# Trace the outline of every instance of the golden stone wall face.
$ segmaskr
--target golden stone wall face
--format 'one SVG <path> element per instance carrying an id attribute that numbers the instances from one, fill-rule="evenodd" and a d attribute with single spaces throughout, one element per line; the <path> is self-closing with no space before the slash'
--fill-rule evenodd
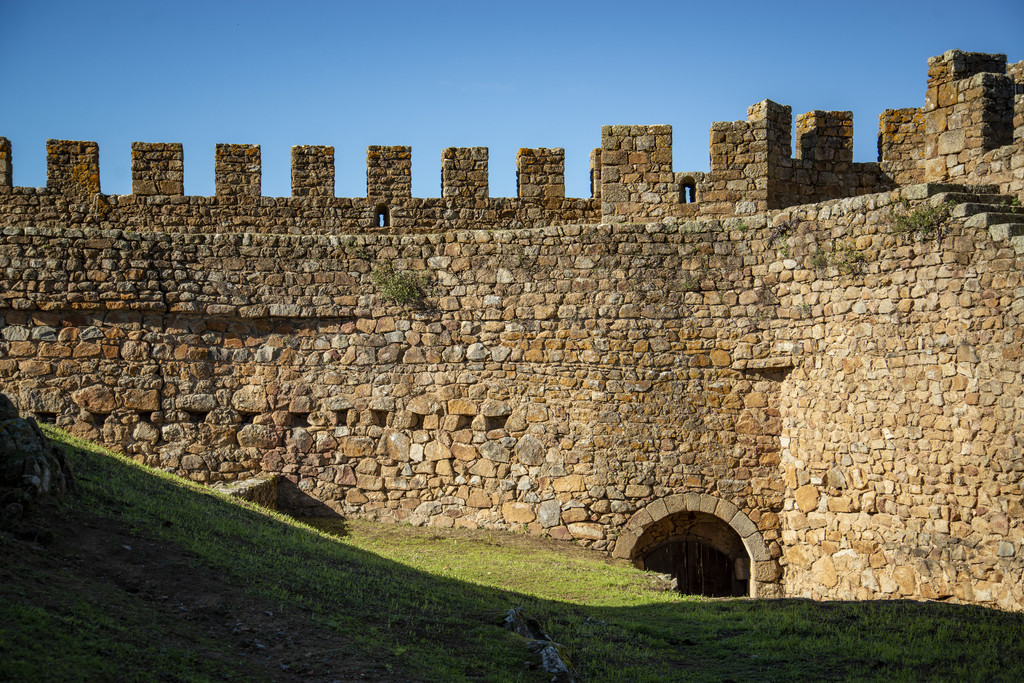
<path id="1" fill-rule="evenodd" d="M 767 397 L 778 394 L 777 380 L 730 365 L 756 355 L 758 320 L 770 307 L 768 300 L 739 298 L 714 274 L 742 268 L 743 258 L 714 223 L 651 237 L 643 227 L 572 226 L 510 233 L 499 241 L 483 230 L 437 236 L 366 237 L 345 245 L 332 238 L 162 235 L 85 231 L 63 235 L 59 251 L 49 251 L 56 232 L 45 229 L 15 230 L 7 239 L 24 251 L 4 265 L 32 269 L 37 256 L 54 279 L 41 290 L 11 281 L 11 308 L 4 313 L 0 383 L 39 416 L 159 466 L 172 467 L 199 481 L 229 480 L 263 471 L 285 475 L 282 494 L 292 507 L 314 501 L 317 508 L 437 525 L 517 527 L 610 549 L 616 532 L 643 501 L 694 489 L 742 504 L 778 553 L 777 517 L 764 512 L 782 508 L 777 419 Z M 386 301 L 372 275 L 383 264 L 422 275 L 430 287 L 425 310 Z M 731 308 L 744 321 L 715 333 Z M 81 273 L 59 272 L 65 259 L 81 259 Z M 711 318 L 697 312 L 716 306 Z"/>
<path id="2" fill-rule="evenodd" d="M 782 457 L 787 503 L 782 518 L 787 593 L 841 598 L 908 597 L 979 602 L 1020 610 L 1021 502 L 1020 484 L 1024 463 L 1017 436 L 1024 402 L 1019 377 L 1022 304 L 1018 298 L 1020 257 L 1008 243 L 956 228 L 940 236 L 907 242 L 888 234 L 887 207 L 873 197 L 776 215 L 797 230 L 832 236 L 832 253 L 849 245 L 865 258 L 854 273 L 824 281 L 812 277 L 779 293 L 782 304 L 799 300 L 811 322 L 808 336 L 822 353 L 813 362 L 797 366 L 783 387 L 780 411 L 783 420 Z"/>
<path id="3" fill-rule="evenodd" d="M 874 167 L 849 161 L 849 117 L 843 112 L 812 112 L 797 119 L 797 154 L 793 156 L 789 108 L 767 101 L 750 108 L 747 121 L 714 125 L 710 172 L 672 172 L 667 126 L 609 126 L 592 162 L 597 199 L 565 199 L 563 150 L 520 150 L 520 197 L 488 198 L 486 148 L 446 150 L 442 198 L 411 198 L 409 147 L 371 147 L 367 156 L 367 198 L 333 198 L 333 150 L 319 146 L 292 150 L 296 197 L 259 197 L 259 147 L 218 146 L 216 197 L 180 195 L 180 145 L 138 145 L 135 195 L 102 195 L 95 143 L 48 142 L 49 183 L 44 191 L 10 186 L 9 143 L 0 137 L 0 387 L 25 412 L 200 482 L 233 482 L 256 475 L 277 475 L 281 506 L 308 513 L 356 515 L 423 525 L 515 529 L 575 541 L 634 560 L 646 548 L 690 532 L 716 537 L 745 566 L 753 595 L 850 599 L 924 597 L 1024 609 L 1024 472 L 1022 367 L 1024 242 L 1012 198 L 1024 199 L 1024 158 L 1019 141 L 969 155 L 961 185 L 904 185 L 927 172 L 927 111 L 886 111 L 878 144 L 890 160 Z M 999 59 L 949 53 L 933 65 L 933 89 L 987 79 Z M 949 203 L 957 206 L 932 226 L 899 221 Z M 829 172 L 854 196 L 827 201 Z M 678 203 L 682 184 L 696 184 L 696 202 Z M 863 195 L 873 182 L 902 186 Z"/>
<path id="4" fill-rule="evenodd" d="M 750 566 L 760 594 L 838 598 L 933 597 L 1019 608 L 1024 606 L 1019 445 L 1024 406 L 1020 377 L 1022 263 L 1012 245 L 954 219 L 940 237 L 894 233 L 891 211 L 904 199 L 920 204 L 922 185 L 738 220 L 563 227 L 502 232 L 458 231 L 443 235 L 361 236 L 348 243 L 330 237 L 151 234 L 88 230 L 7 229 L 3 257 L 7 296 L 0 333 L 0 387 L 27 412 L 201 482 L 229 481 L 259 473 L 280 474 L 283 507 L 401 520 L 415 524 L 523 529 L 612 551 L 629 534 L 640 547 L 658 506 L 697 493 L 723 514 L 761 554 Z M 372 273 L 383 264 L 421 277 L 427 292 L 423 309 L 385 299 Z"/>

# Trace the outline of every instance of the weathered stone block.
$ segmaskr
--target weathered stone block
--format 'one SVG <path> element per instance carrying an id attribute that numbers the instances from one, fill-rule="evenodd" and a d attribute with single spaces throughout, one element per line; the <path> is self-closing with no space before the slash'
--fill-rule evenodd
<path id="1" fill-rule="evenodd" d="M 654 522 L 646 509 L 640 509 L 630 517 L 626 524 L 626 528 L 631 530 L 639 536 L 641 531 Z"/>
<path id="2" fill-rule="evenodd" d="M 237 441 L 242 448 L 251 447 L 263 449 L 272 448 L 279 445 L 280 437 L 275 429 L 269 425 L 260 425 L 250 424 L 243 427 L 237 431 Z"/>
<path id="3" fill-rule="evenodd" d="M 658 499 L 651 503 L 646 508 L 652 519 L 655 521 L 662 519 L 669 514 L 666 506 L 664 500 Z"/>
<path id="4" fill-rule="evenodd" d="M 578 539 L 595 540 L 600 540 L 604 538 L 604 532 L 601 526 L 597 524 L 580 522 L 581 523 L 572 523 L 567 525 L 568 530 L 573 537 Z"/>
<path id="5" fill-rule="evenodd" d="M 116 398 L 112 390 L 104 385 L 95 384 L 72 393 L 72 400 L 82 408 L 92 413 L 104 414 L 111 413 L 117 406 Z"/>
<path id="6" fill-rule="evenodd" d="M 794 498 L 799 509 L 805 513 L 813 511 L 817 508 L 819 498 L 817 489 L 809 484 L 801 487 L 794 492 Z"/>
<path id="7" fill-rule="evenodd" d="M 686 510 L 685 503 L 685 497 L 680 494 L 674 494 L 664 499 L 667 513 L 672 514 L 678 513 Z"/>
<path id="8" fill-rule="evenodd" d="M 739 510 L 733 503 L 725 500 L 719 500 L 715 509 L 714 515 L 720 519 L 725 520 L 732 520 Z"/>
<path id="9" fill-rule="evenodd" d="M 524 465 L 533 466 L 542 464 L 544 456 L 544 447 L 538 440 L 531 435 L 527 434 L 520 438 L 517 443 L 515 449 L 516 456 Z"/>
<path id="10" fill-rule="evenodd" d="M 811 567 L 811 577 L 813 581 L 827 588 L 832 588 L 836 586 L 838 582 L 838 577 L 831 557 L 826 556 L 820 558 L 813 563 Z"/>
<path id="11" fill-rule="evenodd" d="M 638 485 L 630 484 L 625 487 L 625 494 L 627 498 L 644 498 L 651 495 L 652 491 L 651 487 L 646 485 Z"/>
<path id="12" fill-rule="evenodd" d="M 476 447 L 468 444 L 458 443 L 452 443 L 451 452 L 458 461 L 468 462 L 476 460 L 480 455 L 480 454 Z"/>
<path id="13" fill-rule="evenodd" d="M 242 388 L 235 392 L 232 396 L 231 402 L 233 407 L 240 412 L 251 414 L 258 414 L 266 412 L 269 408 L 265 392 L 262 386 L 256 385 L 250 385 Z"/>
<path id="14" fill-rule="evenodd" d="M 543 527 L 548 528 L 556 526 L 560 524 L 561 506 L 558 500 L 554 499 L 550 499 L 539 504 L 538 509 L 538 519 Z"/>
<path id="15" fill-rule="evenodd" d="M 507 523 L 514 524 L 524 524 L 532 522 L 536 519 L 536 515 L 529 504 L 518 502 L 503 503 L 502 509 L 502 513 Z"/>
<path id="16" fill-rule="evenodd" d="M 217 402 L 215 397 L 210 394 L 189 394 L 176 397 L 175 404 L 178 409 L 193 413 L 200 412 L 209 412 L 217 408 Z"/>
<path id="17" fill-rule="evenodd" d="M 757 533 L 757 527 L 742 511 L 738 511 L 729 522 L 730 526 L 739 534 L 742 539 Z"/>
<path id="18" fill-rule="evenodd" d="M 505 448 L 497 441 L 490 441 L 480 446 L 479 452 L 482 456 L 490 460 L 497 462 L 509 462 L 510 456 L 509 450 Z"/>
<path id="19" fill-rule="evenodd" d="M 402 461 L 408 460 L 411 443 L 409 436 L 401 432 L 395 432 L 388 435 L 386 442 L 386 449 L 389 456 L 394 459 Z"/>
<path id="20" fill-rule="evenodd" d="M 357 474 L 357 484 L 358 488 L 364 491 L 378 491 L 384 489 L 384 482 L 382 477 L 378 476 L 363 474 Z"/>
<path id="21" fill-rule="evenodd" d="M 429 441 L 424 447 L 424 455 L 428 461 L 444 460 L 452 457 L 452 454 L 449 448 L 439 441 Z"/>
<path id="22" fill-rule="evenodd" d="M 555 492 L 577 492 L 586 490 L 584 477 L 580 475 L 566 475 L 568 476 L 558 477 L 552 481 L 552 487 Z"/>
<path id="23" fill-rule="evenodd" d="M 160 410 L 160 398 L 158 390 L 126 389 L 122 394 L 125 409 L 147 412 L 152 411 Z"/>
<path id="24" fill-rule="evenodd" d="M 491 496 L 484 491 L 477 489 L 473 489 L 468 496 L 466 503 L 469 507 L 480 508 L 489 508 L 492 504 Z"/>
<path id="25" fill-rule="evenodd" d="M 57 387 L 52 388 L 28 388 L 20 392 L 18 399 L 19 404 L 26 410 L 37 413 L 43 412 L 58 413 L 62 411 L 67 402 L 67 395 Z"/>
<path id="26" fill-rule="evenodd" d="M 449 414 L 456 415 L 473 416 L 477 414 L 478 410 L 476 404 L 471 401 L 460 399 L 454 399 L 449 401 L 448 400 L 447 409 Z"/>
<path id="27" fill-rule="evenodd" d="M 512 413 L 511 408 L 507 402 L 501 401 L 485 401 L 481 407 L 480 413 L 486 417 L 507 417 Z"/>
<path id="28" fill-rule="evenodd" d="M 769 583 L 778 581 L 782 575 L 782 570 L 778 563 L 773 560 L 767 561 L 755 561 L 753 564 L 752 578 L 756 581 Z"/>
<path id="29" fill-rule="evenodd" d="M 348 437 L 342 442 L 342 447 L 345 457 L 353 460 L 358 459 L 367 459 L 373 457 L 375 450 L 375 444 L 372 439 L 365 437 Z"/>

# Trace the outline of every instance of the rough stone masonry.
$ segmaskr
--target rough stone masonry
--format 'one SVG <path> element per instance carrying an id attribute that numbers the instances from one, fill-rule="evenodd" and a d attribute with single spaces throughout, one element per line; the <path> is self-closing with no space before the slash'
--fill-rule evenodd
<path id="1" fill-rule="evenodd" d="M 218 145 L 215 197 L 183 196 L 181 145 L 137 143 L 132 148 L 133 195 L 101 193 L 97 145 L 49 140 L 47 188 L 13 187 L 10 144 L 0 137 L 0 387 L 25 413 L 201 482 L 229 482 L 264 473 L 280 476 L 280 506 L 307 513 L 353 515 L 425 525 L 515 529 L 583 543 L 645 565 L 668 543 L 695 538 L 729 559 L 731 579 L 752 595 L 841 599 L 924 598 L 1024 608 L 1022 337 L 1024 333 L 1024 113 L 1024 63 L 1006 66 L 1006 56 L 952 51 L 929 60 L 925 104 L 881 114 L 878 163 L 853 162 L 850 112 L 810 112 L 798 117 L 794 144 L 791 109 L 767 100 L 752 106 L 745 121 L 712 125 L 709 172 L 674 172 L 669 126 L 606 126 L 592 158 L 593 198 L 565 198 L 561 149 L 519 150 L 519 197 L 489 197 L 486 147 L 444 151 L 440 198 L 411 198 L 411 148 L 370 147 L 365 198 L 334 197 L 332 147 L 293 149 L 293 198 L 261 197 L 259 146 Z"/>

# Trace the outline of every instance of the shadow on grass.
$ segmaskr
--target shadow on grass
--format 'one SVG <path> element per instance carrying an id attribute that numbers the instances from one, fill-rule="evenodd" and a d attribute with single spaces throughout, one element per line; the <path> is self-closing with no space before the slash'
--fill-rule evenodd
<path id="1" fill-rule="evenodd" d="M 53 430 L 50 435 L 71 446 L 69 454 L 82 481 L 82 495 L 71 505 L 120 520 L 137 534 L 179 547 L 222 575 L 225 581 L 270 601 L 302 609 L 310 619 L 411 678 L 426 680 L 548 680 L 550 676 L 526 665 L 532 658 L 523 640 L 502 628 L 502 617 L 510 607 L 523 606 L 556 641 L 563 643 L 583 680 L 757 679 L 762 680 L 875 678 L 952 679 L 1020 679 L 1024 672 L 1024 617 L 978 607 L 909 602 L 821 603 L 802 600 L 757 601 L 742 599 L 711 600 L 681 597 L 651 590 L 639 572 L 597 561 L 564 569 L 568 576 L 533 577 L 539 582 L 551 579 L 551 590 L 510 590 L 505 579 L 532 570 L 533 556 L 494 555 L 495 577 L 485 585 L 424 571 L 368 551 L 274 513 L 226 499 L 180 479 L 141 467 Z M 466 551 L 466 543 L 449 546 L 453 555 Z"/>

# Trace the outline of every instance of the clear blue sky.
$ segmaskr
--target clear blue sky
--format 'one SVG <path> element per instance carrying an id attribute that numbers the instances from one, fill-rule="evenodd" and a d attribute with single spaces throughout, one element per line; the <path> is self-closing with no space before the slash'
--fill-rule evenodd
<path id="1" fill-rule="evenodd" d="M 366 145 L 413 145 L 413 195 L 439 196 L 441 149 L 450 146 L 489 146 L 491 196 L 515 196 L 515 157 L 518 147 L 565 147 L 569 196 L 589 196 L 589 151 L 600 144 L 601 124 L 672 124 L 675 170 L 708 170 L 708 131 L 713 122 L 744 119 L 747 106 L 766 98 L 792 106 L 795 115 L 815 108 L 854 111 L 856 160 L 875 160 L 878 116 L 883 109 L 923 105 L 927 58 L 950 49 L 1007 53 L 1010 62 L 1024 60 L 1024 4 L 1023 0 L 794 2 L 649 1 L 643 2 L 565 1 L 467 2 L 383 0 L 375 2 L 133 0 L 122 2 L 0 0 L 0 64 L 3 71 L 0 135 L 12 140 L 15 185 L 44 186 L 46 138 L 94 140 L 100 144 L 102 189 L 108 193 L 130 193 L 130 142 L 183 142 L 187 194 L 213 194 L 213 150 L 216 142 L 261 144 L 264 195 L 290 195 L 289 149 L 297 143 L 335 146 L 338 196 L 364 196 Z"/>

